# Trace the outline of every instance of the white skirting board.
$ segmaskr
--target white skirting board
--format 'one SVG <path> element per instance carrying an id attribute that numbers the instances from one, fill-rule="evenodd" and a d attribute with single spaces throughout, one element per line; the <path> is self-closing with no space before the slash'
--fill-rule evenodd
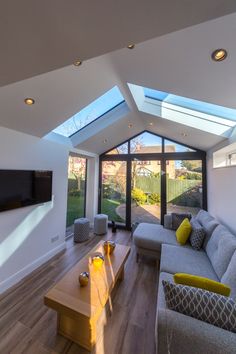
<path id="1" fill-rule="evenodd" d="M 63 242 L 63 243 L 51 250 L 49 252 L 37 259 L 33 262 L 22 269 L 18 272 L 14 274 L 10 277 L 2 282 L 0 282 L 0 294 L 1 294 L 14 285 L 15 285 L 21 280 L 28 275 L 33 271 L 42 265 L 57 254 L 62 251 L 66 248 L 66 242 Z"/>

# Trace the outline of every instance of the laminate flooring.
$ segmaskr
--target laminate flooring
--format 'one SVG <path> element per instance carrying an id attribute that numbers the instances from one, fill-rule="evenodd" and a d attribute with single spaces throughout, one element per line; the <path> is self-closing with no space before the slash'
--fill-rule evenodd
<path id="1" fill-rule="evenodd" d="M 73 237 L 66 241 L 66 250 L 53 258 L 28 276 L 18 284 L 0 296 L 0 354 L 57 354 L 61 353 L 72 354 L 89 354 L 89 352 L 78 345 L 57 334 L 57 317 L 56 312 L 46 307 L 43 302 L 44 294 L 81 258 L 100 241 L 101 237 L 93 235 L 89 241 L 81 244 L 74 244 Z M 158 270 L 155 262 L 148 259 L 142 259 L 137 263 L 130 232 L 119 230 L 113 235 L 110 230 L 102 239 L 111 239 L 121 244 L 131 245 L 131 252 L 126 263 L 124 280 L 118 283 L 112 295 L 112 305 L 113 309 L 112 316 L 108 318 L 104 331 L 104 335 L 98 342 L 92 354 L 155 354 L 155 324 Z"/>

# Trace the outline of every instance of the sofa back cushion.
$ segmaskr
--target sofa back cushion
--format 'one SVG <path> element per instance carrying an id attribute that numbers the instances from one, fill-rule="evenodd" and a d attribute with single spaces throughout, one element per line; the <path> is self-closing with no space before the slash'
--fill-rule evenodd
<path id="1" fill-rule="evenodd" d="M 236 251 L 235 251 L 231 259 L 226 271 L 221 279 L 221 282 L 229 286 L 231 289 L 230 297 L 232 297 L 236 302 Z"/>
<path id="2" fill-rule="evenodd" d="M 187 218 L 190 220 L 191 220 L 191 214 L 189 213 L 172 213 L 172 228 L 173 230 L 177 230 L 182 222 L 183 222 L 184 219 Z"/>
<path id="3" fill-rule="evenodd" d="M 215 228 L 219 225 L 218 221 L 211 216 L 207 211 L 201 210 L 197 213 L 196 219 L 203 227 L 206 233 L 203 245 L 203 248 L 206 249 L 206 246 Z"/>
<path id="4" fill-rule="evenodd" d="M 218 225 L 213 232 L 213 233 L 207 244 L 206 248 L 206 252 L 218 277 L 221 279 L 226 271 L 233 254 L 236 249 L 236 237 L 229 232 L 224 226 Z"/>

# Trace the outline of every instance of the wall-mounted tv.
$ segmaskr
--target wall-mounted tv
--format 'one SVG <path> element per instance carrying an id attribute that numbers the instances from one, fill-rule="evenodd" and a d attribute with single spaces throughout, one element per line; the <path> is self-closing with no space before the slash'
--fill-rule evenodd
<path id="1" fill-rule="evenodd" d="M 0 170 L 0 211 L 4 211 L 23 207 L 46 202 L 50 201 L 52 198 L 52 171 L 38 170 L 33 171 L 31 170 Z"/>

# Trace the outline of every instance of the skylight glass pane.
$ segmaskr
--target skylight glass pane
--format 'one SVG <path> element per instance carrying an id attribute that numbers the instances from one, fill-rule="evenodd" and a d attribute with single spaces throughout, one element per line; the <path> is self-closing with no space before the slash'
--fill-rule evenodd
<path id="1" fill-rule="evenodd" d="M 66 121 L 55 129 L 52 131 L 58 134 L 69 137 L 89 124 L 102 116 L 106 113 L 113 109 L 118 105 L 125 101 L 118 87 L 116 86 L 111 89 L 84 108 Z"/>
<path id="2" fill-rule="evenodd" d="M 150 133 L 146 132 L 145 132 L 131 140 L 130 143 L 130 149 L 131 153 L 143 154 L 144 153 L 161 153 L 162 151 L 162 138 Z"/>
<path id="3" fill-rule="evenodd" d="M 144 93 L 145 97 L 147 97 L 182 107 L 187 108 L 191 110 L 200 112 L 215 116 L 224 118 L 236 121 L 236 110 L 229 108 L 197 100 L 179 96 L 161 91 L 156 90 L 147 88 L 144 88 Z"/>
<path id="4" fill-rule="evenodd" d="M 164 152 L 195 152 L 196 150 L 191 149 L 186 146 L 179 144 L 176 143 L 165 139 L 164 144 Z"/>

